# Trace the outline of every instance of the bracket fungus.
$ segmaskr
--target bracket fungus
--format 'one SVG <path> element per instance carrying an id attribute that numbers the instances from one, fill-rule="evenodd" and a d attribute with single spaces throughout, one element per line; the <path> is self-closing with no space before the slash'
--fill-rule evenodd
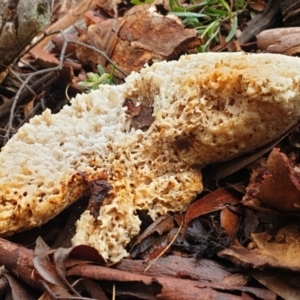
<path id="1" fill-rule="evenodd" d="M 141 222 L 137 214 L 137 210 L 146 210 L 153 219 L 170 211 L 184 211 L 190 202 L 202 189 L 201 167 L 212 162 L 225 161 L 261 146 L 278 137 L 299 120 L 300 84 L 300 59 L 272 54 L 215 53 L 182 56 L 178 61 L 156 63 L 128 76 L 124 84 L 117 86 L 100 86 L 99 90 L 77 96 L 56 115 L 47 110 L 41 115 L 33 118 L 19 130 L 3 148 L 0 154 L 0 235 L 4 236 L 41 225 L 55 216 L 89 190 L 88 180 L 106 180 L 108 185 L 102 184 L 106 192 L 98 208 L 99 213 L 91 213 L 88 208 L 77 222 L 75 235 L 72 241 L 75 245 L 86 244 L 95 247 L 106 260 L 117 261 L 128 254 L 124 248 L 139 231 Z M 123 105 L 125 99 L 130 99 L 137 105 L 144 104 L 153 107 L 153 121 L 145 131 L 132 127 L 132 119 Z"/>

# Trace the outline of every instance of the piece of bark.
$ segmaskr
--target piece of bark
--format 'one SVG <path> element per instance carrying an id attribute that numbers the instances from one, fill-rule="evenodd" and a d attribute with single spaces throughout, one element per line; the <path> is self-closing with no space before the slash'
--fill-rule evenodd
<path id="1" fill-rule="evenodd" d="M 66 260 L 66 276 L 76 276 L 98 280 L 105 281 L 105 288 L 110 288 L 113 284 L 117 284 L 117 295 L 131 295 L 136 296 L 138 292 L 145 299 L 179 299 L 183 300 L 188 299 L 212 299 L 235 300 L 241 299 L 235 294 L 245 292 L 254 295 L 260 299 L 266 299 L 275 300 L 276 296 L 273 292 L 263 289 L 250 287 L 238 286 L 206 282 L 200 282 L 196 280 L 173 278 L 172 277 L 150 276 L 123 271 L 97 265 L 92 265 L 83 260 L 82 262 L 78 261 L 74 264 L 71 259 L 69 264 Z M 34 267 L 33 263 L 34 251 L 12 243 L 4 239 L 0 239 L 0 264 L 4 264 L 7 270 L 32 286 L 43 290 L 43 283 L 42 278 Z M 76 259 L 81 259 L 78 255 Z M 99 263 L 96 258 L 95 262 Z"/>
<path id="2" fill-rule="evenodd" d="M 261 14 L 257 14 L 251 21 L 250 20 L 247 27 L 242 33 L 238 40 L 239 43 L 242 44 L 246 43 L 253 39 L 257 34 L 261 32 L 261 31 L 271 27 L 277 22 L 280 16 L 280 9 L 279 5 L 278 0 L 269 0 L 266 5 L 264 10 Z"/>
<path id="3" fill-rule="evenodd" d="M 31 1 L 23 0 L 17 1 L 1 1 L 0 6 L 1 21 L 0 22 L 0 82 L 2 82 L 6 75 L 6 69 L 19 55 L 37 34 L 40 30 L 48 24 L 51 18 L 52 8 L 51 1 L 45 0 L 35 0 Z"/>
<path id="4" fill-rule="evenodd" d="M 246 268 L 263 269 L 275 268 L 287 270 L 287 266 L 279 260 L 274 257 L 264 254 L 260 250 L 256 248 L 251 250 L 240 245 L 230 245 L 229 247 L 223 250 L 219 251 L 217 255 L 222 258 L 230 260 L 235 264 L 239 266 L 242 266 Z M 300 268 L 299 266 L 288 266 L 289 270 L 299 272 Z"/>
<path id="5" fill-rule="evenodd" d="M 0 238 L 0 265 L 4 265 L 7 270 L 11 272 L 16 276 L 21 279 L 28 284 L 36 288 L 41 288 L 37 277 L 37 273 L 34 270 L 33 261 L 32 263 L 33 255 L 33 250 L 28 249 L 24 247 Z"/>
<path id="6" fill-rule="evenodd" d="M 147 266 L 143 260 L 137 260 L 123 259 L 115 268 L 119 270 L 137 274 L 142 274 L 150 276 L 163 276 L 180 278 L 185 279 L 189 279 L 196 280 L 202 282 L 212 282 L 217 284 L 221 284 L 227 281 L 227 278 L 231 275 L 223 266 L 212 260 L 203 258 L 199 259 L 188 257 L 174 256 L 170 255 L 168 256 L 159 258 L 147 272 L 144 272 Z M 240 281 L 238 285 L 242 285 Z"/>
<path id="7" fill-rule="evenodd" d="M 238 286 L 228 286 L 220 284 L 199 282 L 195 280 L 181 279 L 169 277 L 155 277 L 144 275 L 136 274 L 129 272 L 116 270 L 111 268 L 93 265 L 82 266 L 78 265 L 67 269 L 66 275 L 85 277 L 106 282 L 106 287 L 109 286 L 109 281 L 114 282 L 117 287 L 117 296 L 135 296 L 134 291 L 139 288 L 140 293 L 144 292 L 142 299 L 153 299 L 192 300 L 200 299 L 204 300 L 209 299 L 235 300 L 242 299 L 235 293 L 247 292 L 254 295 L 260 299 L 268 300 L 276 300 L 276 294 L 267 290 L 257 288 Z"/>
<path id="8" fill-rule="evenodd" d="M 265 52 L 274 53 L 278 53 L 288 55 L 296 55 L 300 53 L 300 27 L 290 27 L 288 28 L 278 28 L 265 30 L 260 33 L 256 36 L 257 40 L 257 47 Z"/>

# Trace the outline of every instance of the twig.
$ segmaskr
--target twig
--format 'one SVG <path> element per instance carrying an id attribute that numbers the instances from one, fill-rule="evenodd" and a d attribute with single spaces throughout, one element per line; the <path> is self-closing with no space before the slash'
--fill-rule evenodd
<path id="1" fill-rule="evenodd" d="M 28 82 L 35 76 L 44 74 L 53 71 L 58 71 L 62 69 L 64 59 L 66 50 L 68 43 L 75 44 L 85 47 L 94 51 L 102 56 L 110 63 L 120 72 L 125 76 L 128 76 L 128 74 L 115 64 L 106 54 L 106 53 L 100 50 L 93 46 L 88 45 L 84 43 L 72 41 L 67 38 L 63 31 L 60 31 L 63 37 L 64 41 L 60 56 L 59 62 L 58 66 L 44 70 L 39 70 L 28 75 L 28 77 L 24 80 L 14 98 L 10 111 L 10 115 L 8 123 L 8 127 L 6 133 L 4 137 L 4 146 L 10 138 L 10 134 L 12 130 L 13 125 L 14 113 L 17 103 L 22 91 L 26 87 L 28 90 L 36 95 L 34 91 L 28 86 Z M 23 80 L 18 76 L 17 78 L 21 81 Z"/>
<path id="2" fill-rule="evenodd" d="M 128 73 L 127 73 L 115 64 L 106 54 L 106 53 L 100 50 L 93 46 L 91 46 L 87 44 L 81 42 L 68 40 L 69 43 L 76 44 L 80 46 L 87 47 L 85 48 L 90 49 L 94 51 L 104 57 L 108 62 L 114 66 L 114 68 L 121 72 L 123 75 L 127 77 L 128 75 Z"/>
<path id="3" fill-rule="evenodd" d="M 11 68 L 13 67 L 9 67 L 9 73 L 10 71 L 21 84 L 23 81 L 23 79 Z M 30 86 L 26 85 L 27 90 L 34 96 L 36 97 L 37 95 L 36 93 Z"/>
<path id="4" fill-rule="evenodd" d="M 60 56 L 59 65 L 55 67 L 46 69 L 47 70 L 40 70 L 32 73 L 24 80 L 17 93 L 15 96 L 11 109 L 10 114 L 7 131 L 4 137 L 4 145 L 9 139 L 10 135 L 13 125 L 13 120 L 15 108 L 21 93 L 25 87 L 32 78 L 34 76 L 40 75 L 53 71 L 58 71 L 62 69 L 64 56 L 66 51 L 67 46 L 68 42 L 65 38 Z M 61 32 L 62 34 L 63 36 L 63 32 Z"/>
<path id="5" fill-rule="evenodd" d="M 116 287 L 115 283 L 113 283 L 112 292 L 112 300 L 115 300 L 116 298 Z"/>

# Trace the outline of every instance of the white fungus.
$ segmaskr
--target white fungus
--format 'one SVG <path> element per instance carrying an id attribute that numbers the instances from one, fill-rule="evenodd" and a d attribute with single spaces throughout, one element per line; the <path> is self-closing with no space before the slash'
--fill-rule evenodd
<path id="1" fill-rule="evenodd" d="M 85 244 L 95 247 L 104 258 L 111 261 L 117 261 L 128 254 L 124 248 L 139 231 L 141 222 L 137 214 L 137 210 L 146 210 L 153 219 L 170 211 L 184 211 L 190 202 L 202 189 L 201 167 L 212 162 L 224 161 L 268 143 L 299 121 L 300 114 L 299 103 L 300 59 L 272 54 L 214 53 L 182 56 L 179 61 L 156 63 L 130 75 L 121 86 L 100 86 L 99 90 L 87 94 L 79 95 L 58 113 L 53 115 L 48 109 L 41 115 L 33 118 L 19 130 L 3 148 L 0 155 L 0 235 L 4 236 L 39 226 L 51 219 L 87 192 L 88 186 L 83 174 L 93 179 L 106 179 L 112 187 L 100 209 L 97 221 L 87 209 L 77 222 L 75 235 L 72 240 L 74 245 Z M 125 98 L 153 106 L 155 120 L 147 131 L 132 129 L 132 121 L 123 105 Z"/>

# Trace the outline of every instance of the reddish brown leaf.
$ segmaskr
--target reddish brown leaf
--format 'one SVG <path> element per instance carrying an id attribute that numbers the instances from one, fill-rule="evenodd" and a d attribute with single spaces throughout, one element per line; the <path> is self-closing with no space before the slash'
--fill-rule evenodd
<path id="1" fill-rule="evenodd" d="M 291 165 L 287 156 L 283 153 L 281 153 L 279 148 L 274 148 L 269 156 L 266 164 L 268 173 L 265 177 L 260 187 L 260 190 L 258 196 L 261 202 L 279 210 L 288 211 L 300 211 L 300 189 L 299 176 Z"/>
<path id="2" fill-rule="evenodd" d="M 78 259 L 78 260 L 93 261 L 98 263 L 99 264 L 103 265 L 105 264 L 105 260 L 103 258 L 96 249 L 90 246 L 84 245 L 80 245 L 70 248 L 69 254 L 69 258 Z"/>
<path id="3" fill-rule="evenodd" d="M 35 64 L 39 64 L 38 65 L 43 67 L 44 68 L 49 68 L 57 66 L 59 64 L 59 60 L 52 54 L 45 50 L 37 47 L 35 47 L 30 50 L 30 54 L 34 57 L 35 61 Z"/>
<path id="4" fill-rule="evenodd" d="M 52 41 L 55 47 L 51 51 L 51 53 L 53 53 L 59 56 L 61 52 L 65 41 L 65 37 L 70 41 L 74 41 L 74 42 L 78 41 L 78 37 L 77 34 L 63 34 L 66 36 L 59 35 L 55 36 Z M 69 57 L 69 56 L 73 56 L 74 58 L 74 53 L 76 49 L 76 48 L 75 44 L 71 43 L 68 43 L 65 51 L 65 55 Z"/>
<path id="5" fill-rule="evenodd" d="M 202 215 L 223 209 L 226 205 L 227 204 L 231 204 L 233 205 L 238 203 L 239 201 L 240 200 L 226 189 L 225 188 L 221 188 L 217 190 L 210 193 L 206 195 L 202 198 L 191 204 L 191 205 L 188 209 L 185 216 L 185 226 L 186 226 L 194 219 Z"/>

